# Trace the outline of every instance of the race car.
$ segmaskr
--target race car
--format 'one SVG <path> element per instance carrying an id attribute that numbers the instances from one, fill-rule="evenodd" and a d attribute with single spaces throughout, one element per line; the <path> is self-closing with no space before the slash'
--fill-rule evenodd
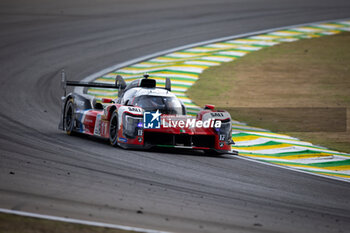
<path id="1" fill-rule="evenodd" d="M 91 82 L 67 81 L 63 76 L 62 81 L 65 92 L 67 86 L 110 88 L 118 89 L 118 99 L 104 98 L 98 102 L 93 96 L 82 93 L 70 93 L 62 97 L 62 102 L 59 128 L 65 131 L 69 135 L 80 133 L 107 139 L 111 145 L 124 148 L 147 149 L 154 147 L 184 148 L 204 151 L 208 153 L 219 154 L 231 152 L 232 136 L 232 126 L 230 113 L 217 109 L 212 105 L 207 105 L 195 116 L 187 115 L 185 106 L 171 91 L 171 80 L 166 77 L 165 88 L 157 87 L 155 80 L 146 75 L 127 84 L 121 75 L 117 75 L 115 85 Z"/>

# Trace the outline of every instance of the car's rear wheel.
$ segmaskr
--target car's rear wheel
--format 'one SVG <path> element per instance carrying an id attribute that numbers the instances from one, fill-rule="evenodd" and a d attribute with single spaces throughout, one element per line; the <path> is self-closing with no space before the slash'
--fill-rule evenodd
<path id="1" fill-rule="evenodd" d="M 117 146 L 118 130 L 118 115 L 116 111 L 114 111 L 112 115 L 110 120 L 109 131 L 109 140 L 111 145 L 113 146 Z"/>
<path id="2" fill-rule="evenodd" d="M 74 133 L 74 120 L 75 122 L 74 106 L 73 99 L 69 99 L 66 104 L 65 113 L 65 129 L 67 134 L 69 135 L 73 135 Z"/>

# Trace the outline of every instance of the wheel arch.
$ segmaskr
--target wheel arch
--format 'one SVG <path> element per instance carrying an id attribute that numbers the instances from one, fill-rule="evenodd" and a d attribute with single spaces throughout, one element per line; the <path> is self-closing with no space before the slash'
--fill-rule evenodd
<path id="1" fill-rule="evenodd" d="M 117 110 L 117 106 L 113 105 L 109 108 L 108 112 L 107 119 L 110 120 L 112 115 L 115 110 Z"/>

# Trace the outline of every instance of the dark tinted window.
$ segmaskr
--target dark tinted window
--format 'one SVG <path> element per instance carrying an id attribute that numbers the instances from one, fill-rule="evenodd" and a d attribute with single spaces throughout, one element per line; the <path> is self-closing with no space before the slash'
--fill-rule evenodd
<path id="1" fill-rule="evenodd" d="M 183 111 L 181 103 L 176 97 L 151 96 L 140 96 L 134 99 L 133 105 L 142 107 L 145 111 L 155 111 L 159 110 L 161 113 L 166 114 L 176 115 L 177 114 L 179 115 L 184 114 Z"/>

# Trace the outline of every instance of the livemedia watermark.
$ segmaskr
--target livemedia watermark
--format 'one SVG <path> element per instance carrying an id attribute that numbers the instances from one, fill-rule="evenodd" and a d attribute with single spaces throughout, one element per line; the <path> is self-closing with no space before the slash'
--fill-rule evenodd
<path id="1" fill-rule="evenodd" d="M 157 110 L 156 112 L 144 112 L 144 124 L 143 124 L 145 129 L 157 129 L 161 128 L 161 124 L 163 128 L 220 128 L 222 123 L 221 121 L 218 121 L 214 119 L 208 119 L 203 121 L 201 120 L 197 120 L 195 117 L 191 116 L 174 116 L 164 115 L 162 118 L 162 114 Z"/>

